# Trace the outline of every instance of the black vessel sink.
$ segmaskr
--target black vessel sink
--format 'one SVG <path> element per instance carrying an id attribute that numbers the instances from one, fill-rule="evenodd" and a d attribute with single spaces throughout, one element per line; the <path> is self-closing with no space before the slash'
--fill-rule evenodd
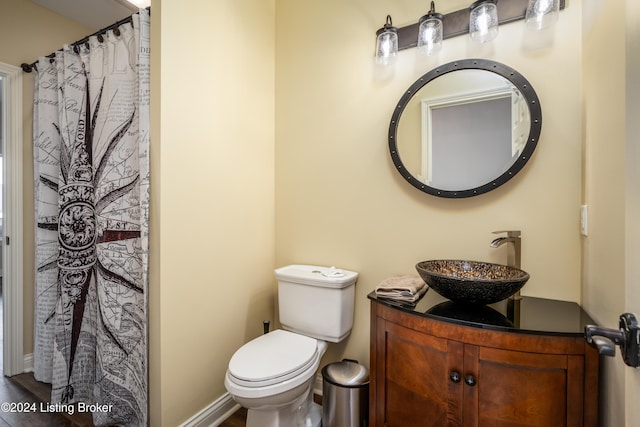
<path id="1" fill-rule="evenodd" d="M 530 277 L 528 273 L 520 269 L 504 265 L 484 262 L 460 260 L 429 260 L 420 262 L 416 266 L 416 270 L 429 287 L 442 296 L 456 302 L 480 305 L 491 304 L 505 299 L 514 294 L 523 287 Z"/>

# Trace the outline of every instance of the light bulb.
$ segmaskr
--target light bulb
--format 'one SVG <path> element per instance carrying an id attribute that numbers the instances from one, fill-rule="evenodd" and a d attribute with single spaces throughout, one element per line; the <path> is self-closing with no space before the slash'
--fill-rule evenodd
<path id="1" fill-rule="evenodd" d="M 494 0 L 480 0 L 472 4 L 470 8 L 469 34 L 473 40 L 480 43 L 484 43 L 495 39 L 498 33 L 498 21 L 497 8 Z"/>
<path id="2" fill-rule="evenodd" d="M 417 45 L 420 53 L 427 55 L 432 55 L 441 49 L 443 36 L 443 15 L 435 12 L 435 5 L 433 1 L 431 3 L 431 9 L 428 14 L 420 18 Z"/>
<path id="3" fill-rule="evenodd" d="M 388 14 L 386 23 L 382 28 L 377 31 L 376 52 L 376 63 L 383 65 L 388 65 L 394 62 L 398 51 L 398 41 L 397 28 L 392 25 L 391 17 Z"/>

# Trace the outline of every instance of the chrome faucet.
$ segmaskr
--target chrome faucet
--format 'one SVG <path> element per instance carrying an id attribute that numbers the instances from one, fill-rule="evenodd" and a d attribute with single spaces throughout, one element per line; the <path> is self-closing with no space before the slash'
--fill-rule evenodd
<path id="1" fill-rule="evenodd" d="M 490 247 L 496 248 L 506 243 L 512 243 L 509 246 L 507 256 L 507 265 L 513 267 L 520 269 L 521 267 L 521 230 L 506 230 L 504 231 L 494 231 L 493 234 L 498 234 L 507 233 L 507 237 L 499 237 L 495 239 L 490 243 Z M 522 298 L 518 290 L 510 299 L 520 300 Z"/>

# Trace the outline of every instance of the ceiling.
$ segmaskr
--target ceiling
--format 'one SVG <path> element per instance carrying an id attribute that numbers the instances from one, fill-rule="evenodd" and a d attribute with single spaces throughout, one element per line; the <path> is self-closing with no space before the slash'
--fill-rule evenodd
<path id="1" fill-rule="evenodd" d="M 137 11 L 138 9 L 124 0 L 32 0 L 32 2 L 86 26 L 94 32 L 107 27 L 116 22 L 129 16 Z"/>

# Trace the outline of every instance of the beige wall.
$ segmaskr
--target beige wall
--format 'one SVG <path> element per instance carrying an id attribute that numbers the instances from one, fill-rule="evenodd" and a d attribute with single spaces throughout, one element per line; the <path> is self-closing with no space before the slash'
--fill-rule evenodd
<path id="1" fill-rule="evenodd" d="M 562 14 L 554 33 L 532 38 L 521 23 L 502 26 L 498 38 L 488 46 L 474 46 L 466 36 L 445 40 L 440 57 L 417 62 L 415 49 L 400 52 L 393 78 L 387 79 L 374 68 L 372 58 L 376 32 L 389 12 L 397 26 L 409 24 L 425 13 L 425 3 L 405 1 L 391 3 L 379 0 L 325 1 L 278 0 L 276 35 L 276 264 L 313 263 L 338 266 L 361 272 L 357 290 L 354 332 L 346 342 L 329 348 L 325 362 L 348 356 L 368 364 L 369 326 L 369 304 L 366 296 L 382 279 L 395 274 L 415 274 L 414 263 L 431 258 L 463 258 L 506 263 L 505 248 L 489 249 L 493 230 L 522 229 L 522 267 L 532 275 L 522 294 L 580 302 L 580 241 L 578 223 L 581 192 L 581 3 L 575 1 Z M 440 199 L 417 191 L 400 177 L 390 160 L 386 137 L 392 110 L 404 91 L 420 76 L 440 63 L 471 57 L 489 58 L 510 65 L 529 79 L 539 96 L 543 112 L 542 136 L 534 156 L 517 177 L 493 192 L 465 200 Z"/>
<path id="2" fill-rule="evenodd" d="M 35 62 L 39 56 L 47 55 L 62 47 L 63 43 L 69 43 L 80 39 L 91 32 L 87 28 L 37 5 L 28 0 L 0 0 L 0 61 L 18 67 L 24 62 L 29 63 Z M 34 249 L 33 162 L 32 131 L 34 74 L 23 73 L 23 156 L 24 166 L 22 171 L 24 188 L 23 197 L 23 234 L 24 238 L 23 247 L 24 262 L 23 267 L 23 302 L 24 354 L 33 353 L 34 285 Z"/>
<path id="3" fill-rule="evenodd" d="M 275 2 L 271 0 L 240 0 L 226 1 L 192 0 L 186 7 L 184 2 L 152 3 L 152 27 L 159 24 L 162 30 L 153 29 L 152 44 L 154 63 L 152 70 L 153 173 L 154 198 L 152 250 L 154 259 L 151 270 L 150 296 L 151 334 L 151 413 L 153 425 L 174 426 L 187 419 L 225 393 L 223 381 L 228 362 L 234 351 L 247 341 L 262 333 L 262 320 L 273 318 L 274 219 L 274 46 Z"/>
<path id="4" fill-rule="evenodd" d="M 626 229 L 625 238 L 625 289 L 625 311 L 640 315 L 640 244 L 640 222 L 636 219 L 640 218 L 640 151 L 640 145 L 638 139 L 640 132 L 640 102 L 640 34 L 640 2 L 633 0 L 625 0 L 626 36 L 626 83 L 625 87 L 626 97 L 626 135 L 625 178 L 626 182 L 625 225 Z M 640 422 L 635 411 L 637 403 L 640 399 L 640 370 L 625 367 L 625 426 L 639 426 Z"/>
<path id="5" fill-rule="evenodd" d="M 618 17 L 625 13 L 623 1 L 607 2 L 599 1 L 585 5 L 584 36 L 584 45 L 589 46 L 584 55 L 584 68 L 585 201 L 589 206 L 589 237 L 583 240 L 584 272 L 583 304 L 599 324 L 615 327 L 618 317 L 624 310 L 625 260 L 623 256 L 625 241 L 625 201 L 624 164 L 625 148 L 624 144 L 625 130 L 625 73 L 624 26 L 619 24 Z M 602 368 L 607 379 L 602 386 L 604 392 L 601 396 L 602 419 L 610 426 L 624 425 L 624 366 L 618 359 L 604 358 Z M 607 82 L 606 86 L 602 84 L 604 78 Z"/>
<path id="6" fill-rule="evenodd" d="M 583 240 L 583 304 L 599 324 L 617 329 L 618 316 L 625 311 L 640 313 L 638 294 L 640 290 L 640 266 L 638 262 L 640 231 L 637 220 L 640 215 L 640 195 L 638 183 L 640 176 L 640 154 L 638 143 L 640 102 L 638 98 L 640 79 L 638 18 L 640 10 L 637 1 L 616 0 L 585 2 L 583 29 L 585 51 L 583 61 L 584 86 L 585 184 L 584 200 L 589 206 L 589 236 Z M 618 352 L 617 358 L 604 358 L 603 369 L 605 377 L 601 398 L 602 426 L 639 426 L 635 411 L 640 388 L 640 372 L 624 366 Z"/>

